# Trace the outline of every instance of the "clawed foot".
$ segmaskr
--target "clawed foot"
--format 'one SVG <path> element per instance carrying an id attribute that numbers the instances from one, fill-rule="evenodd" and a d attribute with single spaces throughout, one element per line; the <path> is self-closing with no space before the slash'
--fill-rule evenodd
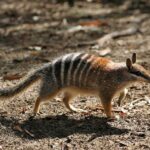
<path id="1" fill-rule="evenodd" d="M 30 114 L 29 119 L 29 120 L 33 120 L 34 118 L 40 115 L 40 113 L 32 113 L 34 114 Z"/>
<path id="2" fill-rule="evenodd" d="M 110 122 L 112 122 L 118 119 L 114 116 L 111 117 L 107 117 L 107 120 Z"/>

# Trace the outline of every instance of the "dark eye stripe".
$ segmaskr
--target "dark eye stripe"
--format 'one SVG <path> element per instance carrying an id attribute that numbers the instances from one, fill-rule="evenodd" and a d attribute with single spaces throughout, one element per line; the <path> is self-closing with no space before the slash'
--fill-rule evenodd
<path id="1" fill-rule="evenodd" d="M 146 75 L 145 77 L 144 73 L 137 71 L 135 72 L 131 72 L 131 73 L 140 77 L 146 78 Z"/>

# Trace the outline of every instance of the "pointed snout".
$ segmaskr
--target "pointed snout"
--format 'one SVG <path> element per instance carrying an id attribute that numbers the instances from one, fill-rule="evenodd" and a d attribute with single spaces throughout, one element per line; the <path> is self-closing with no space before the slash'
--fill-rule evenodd
<path id="1" fill-rule="evenodd" d="M 150 83 L 150 73 L 149 72 L 145 72 L 147 73 L 141 74 L 140 80 L 143 82 Z"/>
<path id="2" fill-rule="evenodd" d="M 150 83 L 150 73 L 145 76 L 145 81 L 149 83 Z"/>
<path id="3" fill-rule="evenodd" d="M 148 82 L 149 84 L 150 82 L 150 77 L 149 75 Z"/>

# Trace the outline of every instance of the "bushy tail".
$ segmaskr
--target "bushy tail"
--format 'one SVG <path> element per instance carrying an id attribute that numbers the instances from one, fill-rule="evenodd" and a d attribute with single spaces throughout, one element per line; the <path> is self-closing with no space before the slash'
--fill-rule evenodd
<path id="1" fill-rule="evenodd" d="M 17 94 L 18 94 L 29 87 L 30 85 L 39 79 L 40 79 L 40 75 L 39 75 L 38 71 L 33 71 L 35 72 L 30 73 L 25 77 L 24 78 L 21 82 L 20 80 L 20 83 L 15 86 L 9 88 L 1 89 L 0 90 L 0 97 L 11 97 Z"/>

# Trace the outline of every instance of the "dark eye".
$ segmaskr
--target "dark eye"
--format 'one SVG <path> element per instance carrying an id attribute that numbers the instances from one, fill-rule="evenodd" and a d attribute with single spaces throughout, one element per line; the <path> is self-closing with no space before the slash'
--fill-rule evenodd
<path id="1" fill-rule="evenodd" d="M 136 74 L 134 75 L 141 76 L 141 72 L 139 71 L 137 71 L 133 73 Z"/>
<path id="2" fill-rule="evenodd" d="M 131 71 L 129 72 L 135 75 L 140 76 L 141 76 L 141 72 L 139 71 Z"/>

